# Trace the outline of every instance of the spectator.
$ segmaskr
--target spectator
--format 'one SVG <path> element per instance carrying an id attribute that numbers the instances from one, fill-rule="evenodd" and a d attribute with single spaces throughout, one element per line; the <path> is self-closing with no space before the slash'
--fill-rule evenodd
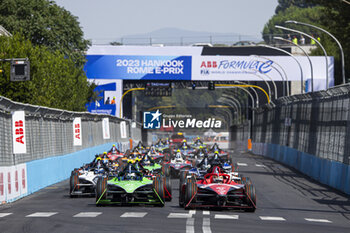
<path id="1" fill-rule="evenodd" d="M 316 43 L 312 38 L 310 43 L 311 45 L 315 45 Z M 311 36 L 314 38 L 314 35 Z"/>
<path id="2" fill-rule="evenodd" d="M 110 103 L 110 97 L 107 97 L 106 102 L 105 100 L 105 105 L 111 104 Z"/>
<path id="3" fill-rule="evenodd" d="M 115 98 L 114 96 L 111 102 L 111 104 L 116 104 L 115 99 Z"/>
<path id="4" fill-rule="evenodd" d="M 291 41 L 291 37 L 289 33 L 287 36 L 287 40 Z"/>
<path id="5" fill-rule="evenodd" d="M 300 44 L 303 45 L 305 44 L 305 39 L 302 35 L 300 39 Z"/>
<path id="6" fill-rule="evenodd" d="M 294 36 L 292 42 L 297 45 L 298 44 L 298 40 L 296 36 Z"/>

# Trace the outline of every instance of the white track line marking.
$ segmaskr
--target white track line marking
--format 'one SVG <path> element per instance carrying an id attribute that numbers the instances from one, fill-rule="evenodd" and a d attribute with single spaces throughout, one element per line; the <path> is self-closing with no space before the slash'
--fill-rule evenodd
<path id="1" fill-rule="evenodd" d="M 203 218 L 203 225 L 202 229 L 203 233 L 211 233 L 210 222 L 210 218 Z"/>
<path id="2" fill-rule="evenodd" d="M 194 215 L 196 214 L 196 210 L 191 210 L 190 209 L 189 214 Z"/>
<path id="3" fill-rule="evenodd" d="M 279 217 L 265 216 L 259 216 L 261 220 L 274 221 L 284 221 L 287 220 L 282 217 Z"/>
<path id="4" fill-rule="evenodd" d="M 13 213 L 0 213 L 0 218 L 5 217 L 12 214 Z"/>
<path id="5" fill-rule="evenodd" d="M 170 213 L 167 218 L 192 218 L 192 214 L 186 213 Z"/>
<path id="6" fill-rule="evenodd" d="M 125 218 L 130 217 L 138 218 L 142 218 L 148 213 L 146 212 L 125 212 L 124 214 L 119 217 L 121 217 Z"/>
<path id="7" fill-rule="evenodd" d="M 50 217 L 58 213 L 56 212 L 38 212 L 25 216 L 28 217 Z"/>
<path id="8" fill-rule="evenodd" d="M 318 222 L 327 223 L 331 223 L 333 222 L 326 219 L 318 219 L 304 218 L 306 221 L 313 222 Z"/>
<path id="9" fill-rule="evenodd" d="M 210 215 L 210 211 L 203 211 L 203 215 Z"/>
<path id="10" fill-rule="evenodd" d="M 238 166 L 248 166 L 247 163 L 237 163 Z"/>
<path id="11" fill-rule="evenodd" d="M 219 214 L 215 214 L 215 219 L 233 219 L 238 220 L 239 216 L 240 215 L 231 215 Z"/>
<path id="12" fill-rule="evenodd" d="M 194 218 L 188 218 L 186 222 L 186 233 L 194 233 Z"/>
<path id="13" fill-rule="evenodd" d="M 72 217 L 97 217 L 97 216 L 102 214 L 102 212 L 81 212 L 77 214 Z"/>
<path id="14" fill-rule="evenodd" d="M 255 164 L 256 167 L 267 167 L 265 165 L 259 164 Z"/>

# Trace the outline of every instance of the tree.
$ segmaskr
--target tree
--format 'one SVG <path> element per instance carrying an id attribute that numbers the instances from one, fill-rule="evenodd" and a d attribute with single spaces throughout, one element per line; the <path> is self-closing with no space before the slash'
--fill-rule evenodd
<path id="1" fill-rule="evenodd" d="M 311 8 L 300 8 L 295 6 L 291 6 L 286 10 L 275 15 L 265 24 L 263 31 L 263 37 L 266 43 L 272 43 L 272 35 L 281 35 L 285 37 L 289 34 L 292 34 L 287 32 L 280 29 L 275 28 L 275 25 L 281 25 L 286 26 L 284 22 L 288 20 L 296 20 L 301 22 L 310 23 L 318 26 L 322 26 L 318 22 L 322 21 L 323 16 L 322 12 L 324 11 L 324 7 L 318 6 Z M 304 32 L 311 34 L 315 34 L 316 32 L 315 30 L 304 26 L 297 28 Z"/>
<path id="2" fill-rule="evenodd" d="M 263 37 L 266 43 L 271 43 L 272 34 L 287 34 L 286 32 L 275 28 L 274 25 L 284 25 L 285 20 L 294 20 L 311 24 L 322 28 L 328 31 L 338 39 L 342 45 L 344 51 L 346 64 L 345 64 L 347 76 L 349 80 L 350 64 L 350 39 L 350 5 L 342 0 L 336 0 L 332 1 L 324 0 L 308 0 L 289 1 L 279 1 L 279 5 L 276 9 L 277 14 L 273 16 L 265 26 L 263 30 Z M 328 54 L 335 57 L 335 84 L 340 84 L 342 81 L 340 55 L 338 46 L 329 36 L 317 30 L 308 27 L 296 25 L 287 25 L 291 27 L 309 34 L 312 34 L 320 36 L 322 44 L 325 48 Z M 318 48 L 312 52 L 312 55 L 323 55 L 322 49 Z M 307 8 L 303 8 L 304 4 L 309 4 Z"/>
<path id="3" fill-rule="evenodd" d="M 67 56 L 73 58 L 77 63 L 77 65 L 82 65 L 84 61 L 84 53 L 87 49 L 90 41 L 83 39 L 83 33 L 75 16 L 74 16 L 68 11 L 57 5 L 52 1 L 44 0 L 2 0 L 0 3 L 0 25 L 4 26 L 7 30 L 13 34 L 20 32 L 35 45 L 44 45 L 52 51 L 58 50 Z"/>
<path id="4" fill-rule="evenodd" d="M 9 73 L 9 63 L 2 63 L 3 68 L 6 72 L 4 76 L 0 78 L 0 94 L 15 101 L 37 105 L 76 111 L 85 111 L 85 105 L 93 87 L 87 81 L 84 71 L 80 68 L 76 66 L 75 61 L 67 57 L 63 53 L 57 50 L 53 52 L 45 46 L 34 46 L 30 41 L 26 39 L 22 35 L 16 34 L 12 37 L 0 36 L 0 50 L 1 58 L 11 58 L 16 57 L 20 58 L 29 57 L 31 68 L 31 81 L 21 82 L 10 82 Z"/>
<path id="5" fill-rule="evenodd" d="M 310 3 L 310 1 L 306 2 L 305 0 L 278 0 L 278 6 L 276 8 L 275 13 L 277 14 L 281 12 L 286 10 L 288 8 L 292 6 L 295 6 L 299 8 L 305 8 L 312 7 L 316 5 L 315 3 Z"/>

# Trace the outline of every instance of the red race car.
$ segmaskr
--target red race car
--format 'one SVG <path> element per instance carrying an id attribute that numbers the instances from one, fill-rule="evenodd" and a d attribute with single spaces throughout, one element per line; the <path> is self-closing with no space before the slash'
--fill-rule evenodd
<path id="1" fill-rule="evenodd" d="M 219 168 L 213 169 L 213 171 L 220 171 L 217 173 L 209 173 L 204 176 L 204 178 L 197 180 L 196 176 L 187 177 L 185 181 L 180 184 L 180 192 L 179 203 L 181 207 L 189 208 L 202 207 L 209 207 L 232 208 L 243 209 L 248 212 L 254 212 L 256 208 L 256 199 L 255 188 L 251 183 L 241 184 L 235 182 L 230 175 L 221 172 Z"/>

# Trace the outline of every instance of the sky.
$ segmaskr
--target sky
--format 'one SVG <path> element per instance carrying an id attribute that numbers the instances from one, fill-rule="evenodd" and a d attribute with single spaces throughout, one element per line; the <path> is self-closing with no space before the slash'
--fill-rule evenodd
<path id="1" fill-rule="evenodd" d="M 156 30 L 164 28 L 176 28 L 194 31 L 201 31 L 217 33 L 235 33 L 245 35 L 260 35 L 266 22 L 271 18 L 278 3 L 278 0 L 174 0 L 72 0 L 55 0 L 56 4 L 63 7 L 77 17 L 84 32 L 84 37 L 93 41 L 97 41 L 108 40 L 112 41 L 117 38 L 125 37 L 129 35 L 142 34 L 149 33 Z"/>

